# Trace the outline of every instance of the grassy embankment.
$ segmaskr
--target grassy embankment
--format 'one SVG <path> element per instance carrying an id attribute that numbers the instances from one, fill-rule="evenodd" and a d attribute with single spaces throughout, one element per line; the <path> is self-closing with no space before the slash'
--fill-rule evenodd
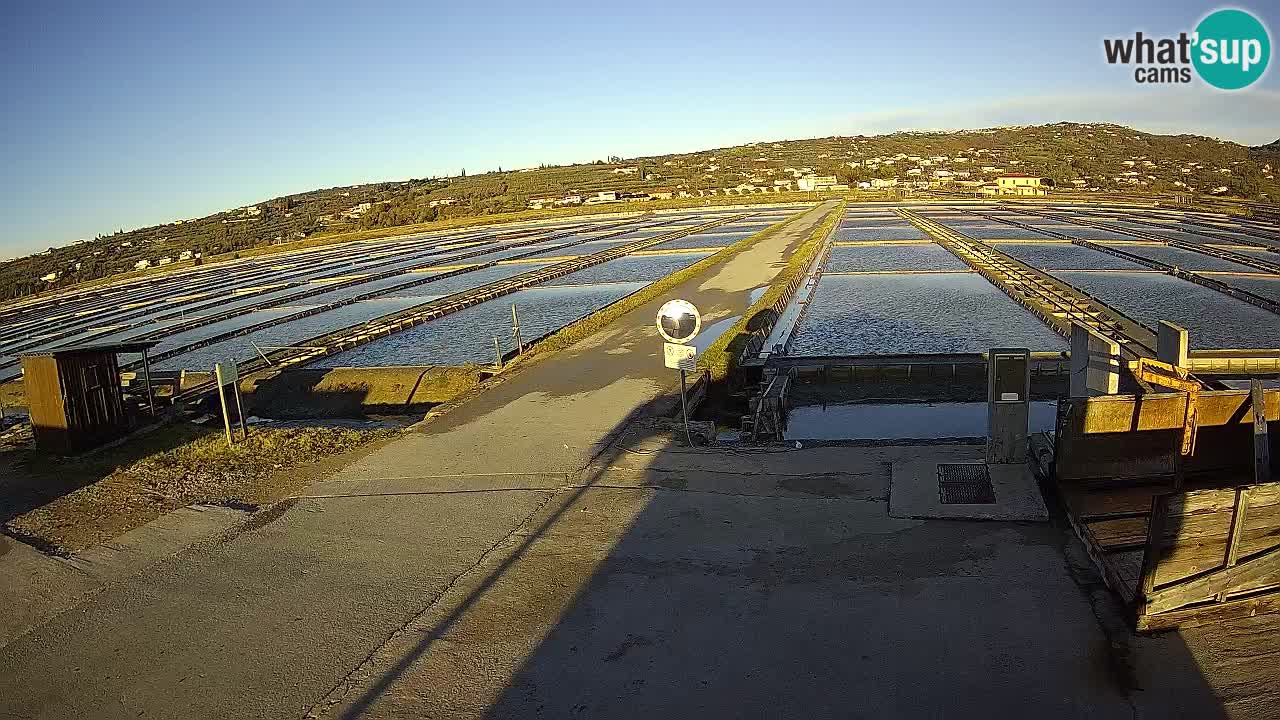
<path id="1" fill-rule="evenodd" d="M 25 447 L 0 454 L 0 518 L 4 532 L 45 550 L 62 554 L 76 552 L 110 539 L 180 507 L 196 503 L 256 506 L 274 502 L 297 492 L 311 480 L 310 468 L 316 459 L 339 454 L 396 433 L 387 429 L 365 430 L 319 427 L 289 429 L 252 427 L 247 440 L 228 449 L 221 427 L 180 423 L 131 439 L 127 443 L 82 457 L 56 458 Z"/>
<path id="2" fill-rule="evenodd" d="M 241 387 L 248 412 L 273 418 L 358 417 L 370 414 L 413 415 L 420 414 L 479 385 L 483 377 L 480 365 L 465 366 L 338 368 L 330 369 L 299 368 L 264 377 L 250 376 L 243 380 Z"/>
<path id="3" fill-rule="evenodd" d="M 823 245 L 825 238 L 841 220 L 846 204 L 842 202 L 789 257 L 786 265 L 773 280 L 768 289 L 743 315 L 730 329 L 725 332 L 705 350 L 699 362 L 701 367 L 709 371 L 713 382 L 722 381 L 734 370 L 744 348 L 764 317 L 777 318 L 789 303 L 812 261 Z"/>

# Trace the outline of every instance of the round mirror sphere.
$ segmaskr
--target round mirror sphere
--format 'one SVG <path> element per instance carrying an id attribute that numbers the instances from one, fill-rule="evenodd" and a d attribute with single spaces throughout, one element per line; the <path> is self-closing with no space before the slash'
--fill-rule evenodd
<path id="1" fill-rule="evenodd" d="M 663 331 L 670 337 L 681 340 L 690 338 L 694 334 L 697 323 L 697 317 L 687 311 L 673 315 L 663 315 L 660 320 Z"/>

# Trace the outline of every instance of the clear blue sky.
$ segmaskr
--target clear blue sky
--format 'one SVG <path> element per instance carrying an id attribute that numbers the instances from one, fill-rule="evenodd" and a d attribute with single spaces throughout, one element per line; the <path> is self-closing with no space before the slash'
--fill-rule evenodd
<path id="1" fill-rule="evenodd" d="M 718 147 L 755 140 L 1076 120 L 1119 122 L 1158 132 L 1192 131 L 1257 145 L 1280 137 L 1280 86 L 1275 69 L 1249 91 L 1224 95 L 1199 85 L 1139 87 L 1128 70 L 1103 63 L 1101 38 L 1188 30 L 1215 5 L 1171 1 L 1138 8 L 1115 2 L 999 4 L 986 13 L 954 2 L 869 3 L 829 2 L 706 5 L 696 2 L 506 3 L 218 2 L 92 3 L 52 1 L 8 4 L 0 36 L 3 144 L 1 258 L 96 234 L 165 222 L 319 187 L 516 167 Z M 1248 8 L 1272 23 L 1262 4 Z"/>

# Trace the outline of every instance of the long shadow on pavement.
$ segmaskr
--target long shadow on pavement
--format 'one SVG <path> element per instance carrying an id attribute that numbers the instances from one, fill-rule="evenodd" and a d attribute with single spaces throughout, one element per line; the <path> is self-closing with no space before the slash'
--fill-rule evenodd
<path id="1" fill-rule="evenodd" d="M 428 614 L 399 642 L 389 644 L 365 685 L 340 701 L 339 718 L 430 716 L 508 718 L 545 717 L 970 717 L 1134 717 L 1135 704 L 1168 717 L 1225 717 L 1187 647 L 1174 635 L 1159 640 L 1160 697 L 1142 697 L 1116 672 L 1114 653 L 1085 593 L 1071 578 L 1062 554 L 1062 529 L 1040 524 L 903 520 L 887 516 L 888 463 L 911 448 L 819 448 L 801 451 L 691 450 L 675 447 L 666 431 L 621 432 L 579 484 L 558 496 L 539 521 L 435 616 Z"/>

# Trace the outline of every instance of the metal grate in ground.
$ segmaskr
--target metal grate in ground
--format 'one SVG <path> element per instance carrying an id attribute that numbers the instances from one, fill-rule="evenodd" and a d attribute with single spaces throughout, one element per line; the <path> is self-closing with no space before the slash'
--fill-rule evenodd
<path id="1" fill-rule="evenodd" d="M 985 464 L 967 463 L 938 464 L 939 488 L 940 500 L 942 504 L 994 504 L 996 500 L 988 469 Z"/>

